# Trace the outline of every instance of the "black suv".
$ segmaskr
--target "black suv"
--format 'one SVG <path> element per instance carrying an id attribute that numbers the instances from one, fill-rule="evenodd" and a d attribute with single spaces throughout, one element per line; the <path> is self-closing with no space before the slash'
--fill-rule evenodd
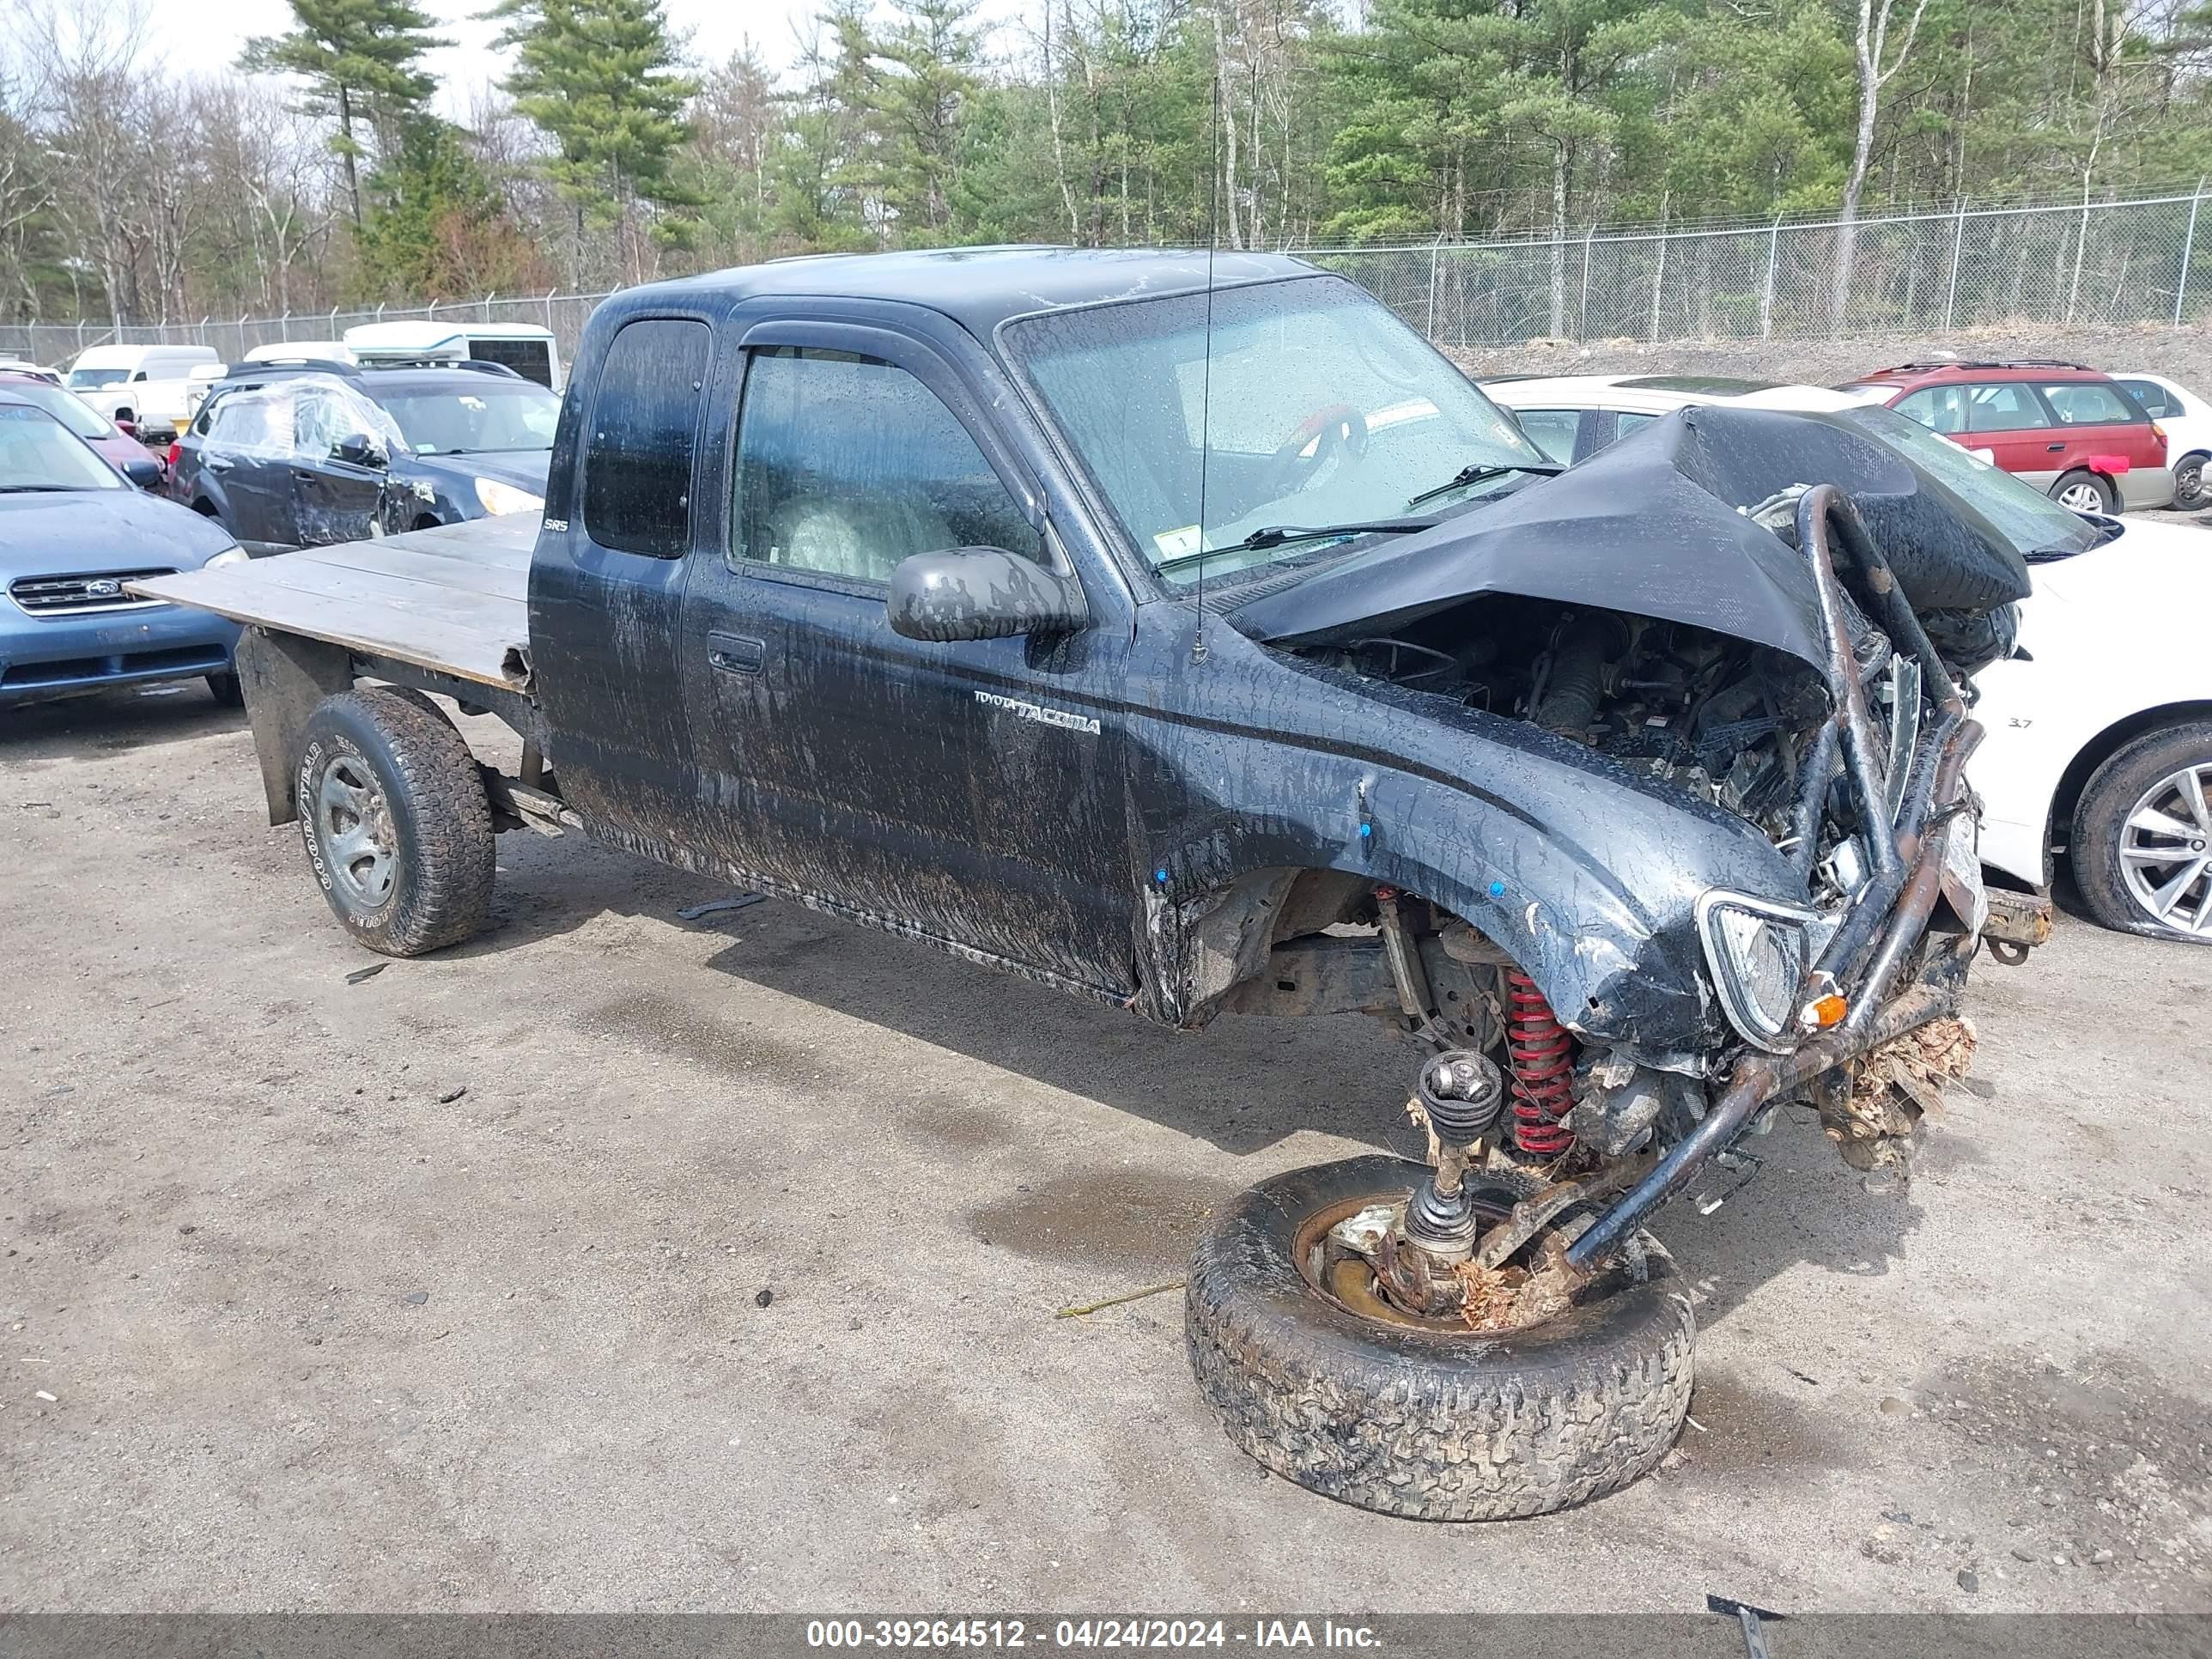
<path id="1" fill-rule="evenodd" d="M 177 448 L 171 487 L 174 498 L 221 521 L 251 553 L 338 543 L 541 507 L 561 399 L 550 391 L 495 364 L 379 369 L 312 361 L 265 365 L 240 364 L 214 386 Z"/>

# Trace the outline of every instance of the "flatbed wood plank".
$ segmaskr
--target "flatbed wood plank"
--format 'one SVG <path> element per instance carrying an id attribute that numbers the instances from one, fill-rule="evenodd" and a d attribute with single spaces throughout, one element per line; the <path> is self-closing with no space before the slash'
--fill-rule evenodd
<path id="1" fill-rule="evenodd" d="M 128 584 L 135 594 L 203 608 L 242 623 L 330 641 L 362 654 L 386 657 L 474 682 L 508 689 L 527 689 L 527 570 L 538 527 L 537 515 L 522 514 L 439 526 L 397 537 L 301 550 L 250 562 Z"/>
<path id="2" fill-rule="evenodd" d="M 343 545 L 397 547 L 478 564 L 527 566 L 536 539 L 540 516 L 531 513 L 519 513 L 443 525 L 371 542 Z"/>
<path id="3" fill-rule="evenodd" d="M 362 571 L 415 581 L 434 588 L 456 590 L 526 603 L 529 575 L 527 563 L 483 562 L 431 555 L 388 541 L 303 549 L 270 556 L 291 567 L 311 566 L 349 571 Z"/>
<path id="4" fill-rule="evenodd" d="M 311 579 L 302 583 L 274 580 L 263 568 L 282 562 L 274 559 L 154 579 L 130 586 L 133 592 L 201 608 L 243 623 L 325 640 L 358 653 L 388 657 L 478 683 L 512 690 L 526 689 L 527 608 L 524 603 L 443 589 L 440 604 L 427 599 L 394 604 L 388 590 L 411 585 L 389 581 L 381 595 L 340 594 Z M 312 566 L 299 574 L 307 578 L 314 568 L 335 578 L 339 573 Z M 419 593 L 439 592 L 415 584 Z"/>

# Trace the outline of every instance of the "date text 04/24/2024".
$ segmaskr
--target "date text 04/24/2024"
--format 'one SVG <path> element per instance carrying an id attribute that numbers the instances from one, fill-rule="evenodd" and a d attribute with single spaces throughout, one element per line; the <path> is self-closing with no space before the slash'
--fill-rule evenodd
<path id="1" fill-rule="evenodd" d="M 1382 1645 L 1371 1627 L 1328 1620 L 1257 1619 L 1233 1623 L 1222 1619 L 1095 1619 L 1044 1620 L 943 1618 L 922 1620 L 810 1620 L 805 1631 L 809 1648 L 939 1650 L 959 1649 L 1159 1650 L 1211 1648 L 1373 1650 Z"/>

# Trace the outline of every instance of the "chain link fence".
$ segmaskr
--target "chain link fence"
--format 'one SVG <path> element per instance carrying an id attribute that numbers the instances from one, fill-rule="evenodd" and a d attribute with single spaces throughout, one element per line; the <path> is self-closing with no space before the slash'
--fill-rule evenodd
<path id="1" fill-rule="evenodd" d="M 1849 277 L 1839 313 L 1834 283 L 1846 234 L 1835 220 L 1626 233 L 1589 231 L 1571 239 L 1306 252 L 1306 257 L 1360 283 L 1441 345 L 1510 344 L 1540 337 L 1600 339 L 1819 338 L 1867 334 L 1942 334 L 1984 326 L 2068 327 L 2197 320 L 2212 303 L 2212 222 L 2200 222 L 2202 192 L 2066 207 L 1971 208 L 1862 220 L 1850 238 Z"/>
<path id="2" fill-rule="evenodd" d="M 0 325 L 0 357 L 16 356 L 40 364 L 62 365 L 92 345 L 165 343 L 208 345 L 225 362 L 237 361 L 256 346 L 289 343 L 336 341 L 355 325 L 386 321 L 427 320 L 463 326 L 483 323 L 530 324 L 547 327 L 555 333 L 564 368 L 580 340 L 586 319 L 607 294 L 555 292 L 532 295 L 495 295 L 475 301 L 345 309 L 140 325 L 113 325 L 101 321 Z"/>
<path id="3" fill-rule="evenodd" d="M 1846 234 L 1834 220 L 1626 232 L 1591 230 L 1571 238 L 1295 250 L 1364 286 L 1439 344 L 1468 347 L 1514 343 L 1540 337 L 1652 341 L 1713 338 L 1813 339 L 1863 334 L 1940 334 L 1984 326 L 2069 327 L 2198 320 L 2212 305 L 2212 225 L 2199 220 L 2206 195 L 2198 191 L 2066 206 L 1960 207 L 1862 220 L 1852 235 L 1841 313 L 1833 288 Z M 337 338 L 356 324 L 404 319 L 542 324 L 556 334 L 564 362 L 573 356 L 586 317 L 605 295 L 555 292 L 459 302 L 138 325 L 30 323 L 0 325 L 0 355 L 60 364 L 90 345 L 113 343 L 207 344 L 229 362 L 259 344 Z"/>

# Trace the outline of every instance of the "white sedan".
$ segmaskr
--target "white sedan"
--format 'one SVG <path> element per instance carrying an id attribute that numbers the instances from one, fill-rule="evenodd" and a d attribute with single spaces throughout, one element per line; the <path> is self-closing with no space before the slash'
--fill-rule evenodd
<path id="1" fill-rule="evenodd" d="M 1984 864 L 2039 890 L 2048 887 L 2058 860 L 2067 860 L 2086 907 L 2106 927 L 2148 935 L 2212 944 L 2212 674 L 2197 634 L 2212 595 L 2212 536 L 2191 526 L 2074 513 L 1921 426 L 1849 395 L 1821 388 L 1665 375 L 1524 378 L 1485 381 L 1484 387 L 1555 460 L 1575 463 L 1642 425 L 1685 406 L 1723 402 L 1841 416 L 1877 437 L 1969 501 L 2030 555 L 2034 594 L 2021 605 L 2020 654 L 1980 671 L 1975 713 L 1988 735 L 1970 765 L 1970 780 L 1985 804 L 1980 852 Z"/>
<path id="2" fill-rule="evenodd" d="M 2172 506 L 2177 510 L 2195 511 L 2212 503 L 2212 493 L 2207 490 L 2204 468 L 2212 459 L 2212 405 L 2172 379 L 2154 373 L 2131 370 L 2115 373 L 2112 376 L 2166 431 L 2175 485 Z"/>

